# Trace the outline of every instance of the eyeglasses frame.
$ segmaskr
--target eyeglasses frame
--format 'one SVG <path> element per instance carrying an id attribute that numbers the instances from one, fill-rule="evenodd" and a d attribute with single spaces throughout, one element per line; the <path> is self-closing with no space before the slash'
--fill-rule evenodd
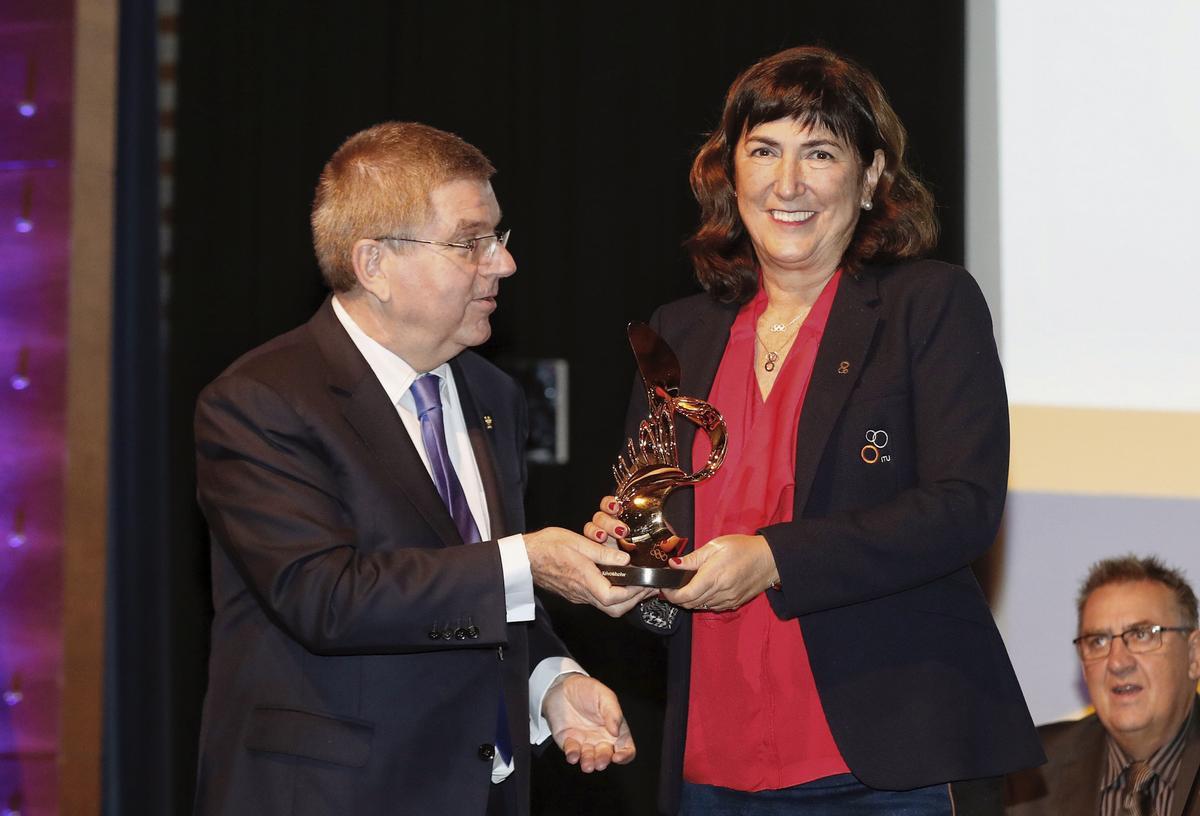
<path id="1" fill-rule="evenodd" d="M 491 238 L 495 238 L 496 242 L 488 256 L 475 261 L 480 264 L 490 262 L 495 255 L 497 246 L 506 247 L 511 233 L 511 228 L 500 232 L 474 237 L 462 242 L 450 242 L 395 236 L 382 236 L 371 239 L 378 241 L 397 241 L 464 249 L 473 254 L 478 242 Z"/>
<path id="2" fill-rule="evenodd" d="M 1133 654 L 1145 654 L 1154 652 L 1162 647 L 1161 633 L 1172 632 L 1189 633 L 1196 631 L 1196 627 L 1153 625 L 1139 625 L 1131 627 L 1122 632 L 1110 634 L 1101 632 L 1081 635 L 1072 640 L 1079 654 L 1080 659 L 1084 661 L 1092 661 L 1107 658 L 1111 653 L 1113 642 L 1118 638 L 1122 641 L 1127 651 Z M 1132 633 L 1146 630 L 1159 636 L 1157 645 L 1149 649 L 1138 651 L 1130 648 L 1127 636 Z M 1102 654 L 1084 657 L 1081 641 L 1098 635 L 1106 635 L 1109 639 L 1108 649 Z"/>

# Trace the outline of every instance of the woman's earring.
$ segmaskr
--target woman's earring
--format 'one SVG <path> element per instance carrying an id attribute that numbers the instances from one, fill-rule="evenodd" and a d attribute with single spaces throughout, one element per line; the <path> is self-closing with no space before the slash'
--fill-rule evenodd
<path id="1" fill-rule="evenodd" d="M 866 211 L 870 211 L 873 207 L 873 204 L 869 199 L 861 204 L 861 208 Z"/>

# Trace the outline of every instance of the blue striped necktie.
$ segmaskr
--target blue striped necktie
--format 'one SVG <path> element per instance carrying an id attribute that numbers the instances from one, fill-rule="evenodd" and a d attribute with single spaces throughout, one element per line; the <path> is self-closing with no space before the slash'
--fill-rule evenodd
<path id="1" fill-rule="evenodd" d="M 448 451 L 445 433 L 443 411 L 440 395 L 440 376 L 426 373 L 416 378 L 410 387 L 419 417 L 422 439 L 431 468 L 433 481 L 456 526 L 464 543 L 478 542 L 481 537 Z M 499 704 L 496 749 L 507 764 L 512 755 L 512 747 L 508 734 L 506 710 L 502 689 Z"/>

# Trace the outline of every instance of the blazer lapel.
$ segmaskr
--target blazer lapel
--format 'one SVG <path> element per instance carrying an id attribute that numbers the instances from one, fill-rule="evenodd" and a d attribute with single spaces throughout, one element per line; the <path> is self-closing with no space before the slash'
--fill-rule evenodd
<path id="1" fill-rule="evenodd" d="M 461 544 L 461 538 L 407 431 L 383 388 L 333 312 L 331 303 L 328 298 L 308 324 L 327 365 L 327 379 L 330 389 L 341 398 L 343 415 L 364 442 L 368 451 L 380 460 L 388 474 L 446 546 Z"/>
<path id="2" fill-rule="evenodd" d="M 1178 773 L 1173 803 L 1170 816 L 1200 816 L 1200 696 L 1194 700 L 1190 730 L 1187 737 Z"/>
<path id="3" fill-rule="evenodd" d="M 712 307 L 702 312 L 676 352 L 678 357 L 687 363 L 681 363 L 680 395 L 708 399 L 728 339 L 730 330 L 738 312 L 738 306 L 718 304 L 712 301 L 704 301 Z M 695 506 L 694 489 L 686 488 L 674 491 L 668 509 L 668 521 L 679 536 L 690 539 L 694 537 L 694 512 Z M 675 426 L 679 465 L 687 473 L 693 472 L 692 451 L 697 427 L 686 420 L 678 419 Z M 687 548 L 694 548 L 697 543 L 691 540 Z"/>
<path id="4" fill-rule="evenodd" d="M 812 484 L 827 441 L 849 395 L 857 381 L 873 339 L 878 318 L 878 283 L 869 272 L 857 277 L 843 275 L 819 346 L 801 415 L 796 444 L 796 471 L 794 506 L 798 517 L 807 503 Z"/>
<path id="5" fill-rule="evenodd" d="M 1070 753 L 1061 770 L 1061 782 L 1056 788 L 1054 812 L 1070 816 L 1092 816 L 1099 812 L 1100 784 L 1104 767 L 1105 747 L 1105 731 L 1093 714 L 1084 727 L 1079 730 Z"/>
<path id="6" fill-rule="evenodd" d="M 463 414 L 486 499 L 492 540 L 510 534 L 510 522 L 505 511 L 499 477 L 496 470 L 495 453 L 488 432 L 484 428 L 482 417 L 459 361 L 455 358 L 450 362 Z"/>

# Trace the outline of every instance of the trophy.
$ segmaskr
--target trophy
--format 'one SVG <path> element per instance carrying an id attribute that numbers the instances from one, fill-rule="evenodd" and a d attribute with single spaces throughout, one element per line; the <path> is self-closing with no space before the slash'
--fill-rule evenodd
<path id="1" fill-rule="evenodd" d="M 645 387 L 649 409 L 647 418 L 639 423 L 636 440 L 627 439 L 627 453 L 619 457 L 613 468 L 616 485 L 616 496 L 622 507 L 619 517 L 629 531 L 619 545 L 632 556 L 629 564 L 622 567 L 604 566 L 602 572 L 614 586 L 632 585 L 673 588 L 687 584 L 694 572 L 668 568 L 666 560 L 681 551 L 687 540 L 676 535 L 663 515 L 663 506 L 669 494 L 679 486 L 696 484 L 711 477 L 724 459 L 726 448 L 726 425 L 720 413 L 711 405 L 701 399 L 679 395 L 680 367 L 674 352 L 647 324 L 630 323 L 627 332 Z M 681 416 L 707 434 L 712 449 L 702 470 L 687 475 L 679 466 L 676 442 L 675 416 Z"/>

